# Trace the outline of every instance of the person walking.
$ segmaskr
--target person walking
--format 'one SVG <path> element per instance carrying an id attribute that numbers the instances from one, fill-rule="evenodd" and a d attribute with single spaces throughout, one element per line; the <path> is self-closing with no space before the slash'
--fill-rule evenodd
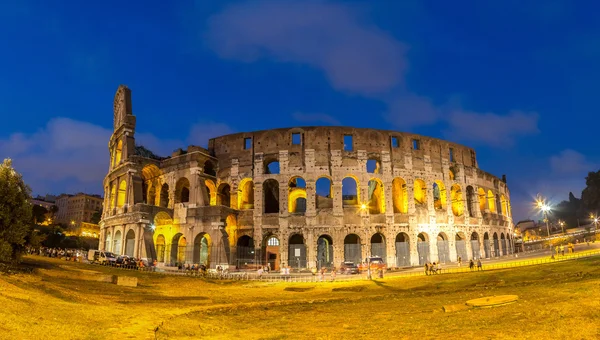
<path id="1" fill-rule="evenodd" d="M 474 262 L 472 258 L 469 263 L 469 267 L 472 272 L 474 268 Z"/>
<path id="2" fill-rule="evenodd" d="M 561 255 L 564 256 L 564 245 L 561 244 L 560 247 Z"/>
<path id="3" fill-rule="evenodd" d="M 425 270 L 425 274 L 428 275 L 429 275 L 430 265 L 428 262 L 427 263 L 426 262 L 424 266 Z"/>
<path id="4" fill-rule="evenodd" d="M 458 260 L 458 266 L 460 267 L 462 263 L 462 259 L 459 255 Z"/>
<path id="5" fill-rule="evenodd" d="M 482 266 L 481 259 L 478 259 L 477 262 L 477 268 L 478 272 L 480 270 L 482 270 Z"/>

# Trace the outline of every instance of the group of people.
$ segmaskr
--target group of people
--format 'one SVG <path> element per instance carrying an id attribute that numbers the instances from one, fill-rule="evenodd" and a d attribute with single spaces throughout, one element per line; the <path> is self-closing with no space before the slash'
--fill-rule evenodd
<path id="1" fill-rule="evenodd" d="M 84 257 L 84 251 L 79 249 L 64 249 L 60 248 L 40 247 L 35 248 L 33 247 L 29 247 L 26 249 L 26 253 L 36 255 L 49 257 L 54 258 L 64 259 L 70 261 L 78 261 Z"/>
<path id="2" fill-rule="evenodd" d="M 476 263 L 477 269 L 477 271 L 482 270 L 482 266 L 481 259 L 477 259 Z M 475 268 L 475 263 L 473 259 L 471 259 L 469 263 L 469 267 L 472 272 Z"/>
<path id="3" fill-rule="evenodd" d="M 425 265 L 425 273 L 426 275 L 430 275 L 440 273 L 442 269 L 440 264 L 435 262 L 431 263 L 432 262 L 427 262 Z"/>

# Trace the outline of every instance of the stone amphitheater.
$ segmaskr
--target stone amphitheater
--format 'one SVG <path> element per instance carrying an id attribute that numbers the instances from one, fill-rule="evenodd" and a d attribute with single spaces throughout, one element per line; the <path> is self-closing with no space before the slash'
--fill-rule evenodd
<path id="1" fill-rule="evenodd" d="M 132 114 L 131 91 L 123 85 L 118 88 L 114 101 L 114 131 L 109 142 L 110 168 L 104 182 L 105 198 L 99 247 L 104 250 L 157 261 L 160 266 L 178 266 L 192 264 L 255 269 L 257 265 L 269 265 L 274 271 L 285 265 L 295 269 L 339 266 L 342 261 L 363 262 L 368 256 L 379 256 L 391 267 L 407 267 L 435 261 L 443 263 L 511 254 L 513 247 L 513 226 L 511 215 L 510 196 L 505 177 L 501 179 L 478 168 L 475 151 L 471 148 L 443 140 L 403 132 L 347 127 L 301 127 L 238 133 L 210 139 L 207 148 L 192 146 L 177 150 L 168 157 L 160 157 L 135 142 L 136 117 Z"/>

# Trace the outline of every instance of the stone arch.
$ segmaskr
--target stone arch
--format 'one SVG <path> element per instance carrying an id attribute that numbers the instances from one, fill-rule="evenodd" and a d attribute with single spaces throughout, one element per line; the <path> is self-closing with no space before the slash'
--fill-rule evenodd
<path id="1" fill-rule="evenodd" d="M 135 232 L 133 229 L 129 229 L 126 234 L 125 241 L 125 245 L 124 254 L 130 256 L 134 256 L 136 237 Z"/>
<path id="2" fill-rule="evenodd" d="M 420 206 L 426 206 L 427 204 L 427 190 L 425 182 L 421 179 L 415 179 L 414 182 L 414 189 L 413 187 L 415 205 Z"/>
<path id="3" fill-rule="evenodd" d="M 193 262 L 196 264 L 203 265 L 210 268 L 210 257 L 212 245 L 212 241 L 210 235 L 204 232 L 200 232 L 194 239 Z"/>
<path id="4" fill-rule="evenodd" d="M 321 176 L 316 180 L 315 187 L 316 191 L 315 192 L 316 197 L 315 198 L 315 207 L 318 209 L 333 209 L 333 198 L 332 181 L 329 177 L 325 176 Z"/>
<path id="5" fill-rule="evenodd" d="M 186 253 L 187 241 L 185 237 L 184 237 L 182 233 L 178 233 L 173 236 L 171 244 L 171 265 L 181 266 L 186 260 Z"/>
<path id="6" fill-rule="evenodd" d="M 227 183 L 221 183 L 218 188 L 217 193 L 217 205 L 229 207 L 231 206 L 231 189 L 229 184 Z"/>
<path id="7" fill-rule="evenodd" d="M 411 265 L 410 256 L 410 238 L 408 234 L 402 232 L 397 234 L 395 239 L 396 259 L 396 267 L 407 267 Z"/>
<path id="8" fill-rule="evenodd" d="M 507 241 L 504 233 L 501 233 L 500 236 L 500 243 L 502 254 L 502 255 L 506 255 L 508 254 L 507 249 Z"/>
<path id="9" fill-rule="evenodd" d="M 377 158 L 371 157 L 367 160 L 366 165 L 366 172 L 369 173 L 376 174 L 380 174 L 382 173 L 381 168 L 381 163 L 379 159 Z"/>
<path id="10" fill-rule="evenodd" d="M 508 217 L 510 217 L 509 215 L 508 202 L 505 195 L 503 193 L 500 197 L 500 202 L 501 210 L 502 214 Z"/>
<path id="11" fill-rule="evenodd" d="M 165 260 L 165 257 L 166 243 L 164 235 L 160 234 L 156 237 L 155 245 L 157 260 L 157 262 L 161 262 L 162 264 Z"/>
<path id="12" fill-rule="evenodd" d="M 462 216 L 464 213 L 464 202 L 461 189 L 459 185 L 458 184 L 454 184 L 451 188 L 451 201 L 452 211 L 455 217 L 456 216 Z"/>
<path id="13" fill-rule="evenodd" d="M 243 235 L 238 238 L 236 246 L 237 256 L 237 264 L 238 268 L 248 268 L 248 264 L 256 264 L 256 256 L 253 238 L 247 235 Z"/>
<path id="14" fill-rule="evenodd" d="M 467 198 L 467 205 L 468 213 L 469 217 L 476 217 L 475 212 L 476 207 L 474 207 L 474 201 L 475 195 L 473 187 L 469 185 L 466 192 Z"/>
<path id="15" fill-rule="evenodd" d="M 371 245 L 371 256 L 378 256 L 382 258 L 385 264 L 386 262 L 387 264 L 387 258 L 386 243 L 385 236 L 381 233 L 377 233 L 373 234 L 370 241 Z"/>
<path id="16" fill-rule="evenodd" d="M 269 179 L 263 182 L 263 213 L 279 213 L 280 209 L 279 192 L 279 182 L 274 179 Z"/>
<path id="17" fill-rule="evenodd" d="M 293 213 L 306 213 L 306 201 L 307 197 L 306 188 L 306 182 L 302 177 L 298 176 L 294 176 L 289 180 L 288 185 L 288 212 Z"/>
<path id="18" fill-rule="evenodd" d="M 342 178 L 342 196 L 343 206 L 355 206 L 359 205 L 360 199 L 360 191 L 357 178 L 351 175 Z"/>
<path id="19" fill-rule="evenodd" d="M 245 178 L 241 180 L 238 186 L 238 209 L 254 209 L 254 182 L 249 178 Z"/>
<path id="20" fill-rule="evenodd" d="M 119 165 L 122 159 L 123 145 L 123 141 L 121 140 L 119 140 L 116 147 L 115 148 L 114 156 L 113 167 L 115 167 Z"/>
<path id="21" fill-rule="evenodd" d="M 126 204 L 126 202 L 127 182 L 125 180 L 121 180 L 119 183 L 118 191 L 117 196 L 117 207 L 121 208 L 122 207 Z"/>
<path id="22" fill-rule="evenodd" d="M 479 203 L 479 207 L 481 212 L 484 213 L 486 209 L 487 203 L 485 191 L 483 188 L 479 187 L 478 189 Z"/>
<path id="23" fill-rule="evenodd" d="M 328 268 L 334 265 L 334 258 L 333 239 L 330 235 L 324 234 L 319 236 L 317 240 L 317 267 L 319 269 L 323 267 Z"/>
<path id="24" fill-rule="evenodd" d="M 160 207 L 167 208 L 169 205 L 169 185 L 166 183 L 164 183 L 161 187 L 160 193 L 159 204 Z"/>
<path id="25" fill-rule="evenodd" d="M 447 206 L 447 195 L 445 186 L 443 182 L 439 180 L 435 180 L 433 184 L 433 192 L 434 208 L 437 210 L 445 210 Z"/>
<path id="26" fill-rule="evenodd" d="M 449 245 L 449 241 L 448 237 L 444 232 L 440 232 L 437 236 L 438 261 L 441 263 L 446 263 L 450 262 Z"/>
<path id="27" fill-rule="evenodd" d="M 306 247 L 303 235 L 299 233 L 295 233 L 290 236 L 288 243 L 289 252 L 288 253 L 288 258 L 289 266 L 293 268 L 306 268 Z"/>
<path id="28" fill-rule="evenodd" d="M 463 261 L 467 261 L 468 259 L 467 246 L 467 239 L 464 233 L 465 232 L 460 231 L 455 234 L 455 247 L 457 258 L 457 262 L 459 258 Z"/>
<path id="29" fill-rule="evenodd" d="M 430 262 L 430 247 L 429 236 L 426 232 L 422 232 L 417 235 L 417 250 L 419 258 L 419 265 L 423 265 L 429 262 Z"/>
<path id="30" fill-rule="evenodd" d="M 487 195 L 488 207 L 490 212 L 492 213 L 496 213 L 496 206 L 495 197 L 492 191 L 490 190 L 488 190 Z"/>
<path id="31" fill-rule="evenodd" d="M 280 269 L 280 242 L 276 235 L 269 233 L 264 237 L 262 246 L 264 257 L 263 259 L 267 265 L 269 265 L 271 269 L 276 270 L 276 271 Z"/>
<path id="32" fill-rule="evenodd" d="M 484 252 L 485 258 L 490 258 L 490 256 L 491 246 L 488 232 L 485 232 L 483 237 L 484 247 Z"/>
<path id="33" fill-rule="evenodd" d="M 204 163 L 203 168 L 203 172 L 207 175 L 211 176 L 216 177 L 216 171 L 214 163 L 210 160 L 206 160 Z"/>
<path id="34" fill-rule="evenodd" d="M 190 198 L 190 184 L 189 180 L 185 177 L 181 177 L 181 178 L 177 180 L 175 187 L 175 203 L 188 203 Z"/>
<path id="35" fill-rule="evenodd" d="M 119 230 L 117 230 L 114 234 L 112 252 L 117 255 L 121 255 L 121 244 L 122 232 Z"/>
<path id="36" fill-rule="evenodd" d="M 395 177 L 392 182 L 392 193 L 394 213 L 401 213 L 405 214 L 408 213 L 408 202 L 407 187 L 406 183 L 404 179 L 399 177 Z"/>
<path id="37" fill-rule="evenodd" d="M 266 157 L 264 161 L 264 174 L 280 174 L 281 168 L 280 170 L 280 165 L 279 160 L 275 157 Z"/>
<path id="38" fill-rule="evenodd" d="M 205 187 L 208 197 L 205 197 L 205 205 L 208 206 L 208 205 L 213 206 L 217 205 L 217 191 L 215 183 L 211 180 L 206 179 L 208 180 L 205 180 Z"/>
<path id="39" fill-rule="evenodd" d="M 344 239 L 344 261 L 356 263 L 356 264 L 361 263 L 362 255 L 361 242 L 360 237 L 356 234 L 348 234 Z"/>
<path id="40" fill-rule="evenodd" d="M 472 232 L 470 238 L 471 248 L 472 252 L 472 256 L 473 260 L 481 258 L 480 243 L 479 236 L 477 232 Z"/>
<path id="41" fill-rule="evenodd" d="M 381 214 L 385 213 L 385 197 L 383 184 L 381 180 L 376 178 L 372 178 L 368 183 L 368 200 L 369 212 L 372 214 Z"/>
<path id="42" fill-rule="evenodd" d="M 495 232 L 494 231 L 493 238 L 493 251 L 492 256 L 497 257 L 499 256 L 500 250 L 500 244 L 498 236 L 499 235 Z"/>

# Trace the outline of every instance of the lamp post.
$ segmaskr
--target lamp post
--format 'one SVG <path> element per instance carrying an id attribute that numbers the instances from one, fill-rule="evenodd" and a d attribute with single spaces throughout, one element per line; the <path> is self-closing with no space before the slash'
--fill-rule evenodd
<path id="1" fill-rule="evenodd" d="M 545 199 L 538 195 L 537 203 L 537 207 L 542 211 L 546 225 L 547 231 L 547 236 L 549 239 L 550 235 L 549 225 L 548 216 L 548 212 L 550 211 L 550 207 L 547 203 L 546 205 Z"/>
<path id="2" fill-rule="evenodd" d="M 564 221 L 559 221 L 560 226 L 561 226 L 562 231 L 563 235 L 565 233 L 564 230 L 564 223 L 565 225 Z"/>

